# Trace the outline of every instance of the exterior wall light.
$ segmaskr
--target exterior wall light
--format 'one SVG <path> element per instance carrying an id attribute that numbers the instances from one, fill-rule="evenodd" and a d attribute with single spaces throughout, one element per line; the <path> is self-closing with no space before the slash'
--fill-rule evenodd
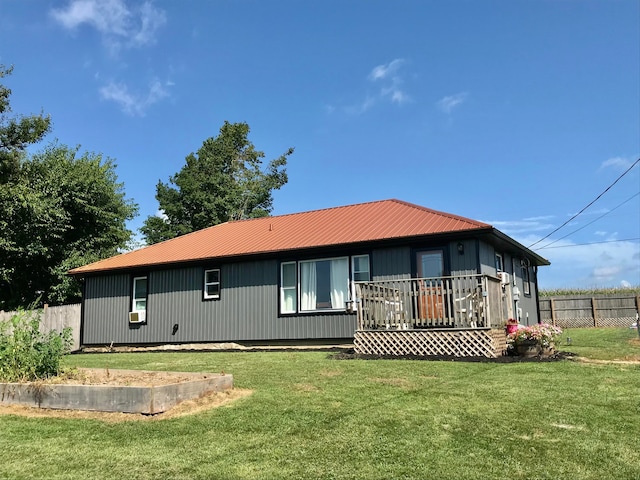
<path id="1" fill-rule="evenodd" d="M 464 254 L 464 244 L 460 242 L 460 243 L 457 244 L 457 249 L 459 254 L 462 255 Z"/>

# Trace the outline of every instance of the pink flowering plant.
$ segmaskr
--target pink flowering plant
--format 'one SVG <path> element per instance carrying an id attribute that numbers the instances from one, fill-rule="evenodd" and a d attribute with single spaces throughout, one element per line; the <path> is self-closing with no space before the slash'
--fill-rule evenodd
<path id="1" fill-rule="evenodd" d="M 515 331 L 511 333 L 507 336 L 507 343 L 511 345 L 516 345 L 520 343 L 524 343 L 533 342 L 537 343 L 543 347 L 548 347 L 552 346 L 558 337 L 562 334 L 562 330 L 558 327 L 545 323 L 528 326 L 521 326 Z"/>

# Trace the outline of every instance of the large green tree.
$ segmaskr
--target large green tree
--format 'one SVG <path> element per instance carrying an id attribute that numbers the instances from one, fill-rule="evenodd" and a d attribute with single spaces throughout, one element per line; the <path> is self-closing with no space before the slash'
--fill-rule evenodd
<path id="1" fill-rule="evenodd" d="M 40 141 L 49 131 L 51 127 L 50 117 L 42 114 L 29 116 L 19 115 L 10 118 L 8 114 L 11 110 L 9 99 L 12 91 L 4 85 L 0 83 L 0 187 L 11 179 L 11 177 L 18 169 L 26 147 Z M 0 64 L 0 79 L 12 74 L 13 68 Z"/>
<path id="2" fill-rule="evenodd" d="M 132 234 L 126 227 L 126 221 L 134 217 L 138 207 L 130 200 L 125 198 L 122 184 L 118 183 L 113 161 L 98 154 L 88 153 L 78 154 L 79 149 L 55 144 L 29 158 L 23 156 L 12 174 L 11 180 L 0 187 L 0 309 L 8 310 L 21 306 L 27 306 L 38 298 L 51 304 L 71 303 L 80 299 L 80 284 L 65 274 L 69 269 L 113 255 L 127 246 Z"/>
<path id="3" fill-rule="evenodd" d="M 227 221 L 268 216 L 273 207 L 272 191 L 282 187 L 288 180 L 286 172 L 287 157 L 293 153 L 293 148 L 289 148 L 284 154 L 268 163 L 266 169 L 262 167 L 263 152 L 257 150 L 248 139 L 249 127 L 246 123 L 230 123 L 225 121 L 218 136 L 205 140 L 198 151 L 187 156 L 186 163 L 179 172 L 170 178 L 170 184 L 158 182 L 156 195 L 162 216 L 151 216 L 146 219 L 141 230 L 148 245 Z"/>

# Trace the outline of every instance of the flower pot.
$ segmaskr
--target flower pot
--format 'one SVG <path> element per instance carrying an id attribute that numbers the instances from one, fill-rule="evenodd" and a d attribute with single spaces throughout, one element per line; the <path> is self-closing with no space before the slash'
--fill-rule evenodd
<path id="1" fill-rule="evenodd" d="M 518 325 L 516 324 L 507 324 L 506 327 L 506 331 L 507 335 L 511 334 L 517 331 L 518 327 Z"/>
<path id="2" fill-rule="evenodd" d="M 551 357 L 552 356 L 556 353 L 555 346 L 552 344 L 548 346 L 542 346 L 540 350 L 540 357 L 545 358 Z"/>
<path id="3" fill-rule="evenodd" d="M 517 343 L 516 348 L 518 355 L 523 357 L 528 358 L 534 357 L 540 355 L 541 347 L 539 343 L 535 341 L 522 341 Z"/>

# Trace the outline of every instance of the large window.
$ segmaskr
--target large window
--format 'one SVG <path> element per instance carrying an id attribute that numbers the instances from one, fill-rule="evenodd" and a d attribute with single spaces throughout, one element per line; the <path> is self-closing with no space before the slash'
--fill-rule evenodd
<path id="1" fill-rule="evenodd" d="M 287 314 L 300 312 L 345 311 L 347 302 L 352 299 L 349 293 L 349 278 L 359 281 L 370 279 L 368 254 L 359 256 L 318 259 L 295 262 L 285 262 L 281 264 L 280 281 L 280 313 Z M 350 264 L 353 272 L 350 278 Z"/>
<path id="2" fill-rule="evenodd" d="M 131 312 L 146 312 L 147 296 L 147 287 L 148 281 L 146 276 L 142 277 L 133 277 L 132 296 L 132 305 Z"/>
<path id="3" fill-rule="evenodd" d="M 216 299 L 220 299 L 220 269 L 213 269 L 209 270 L 205 270 L 204 275 L 203 298 L 207 300 Z"/>

